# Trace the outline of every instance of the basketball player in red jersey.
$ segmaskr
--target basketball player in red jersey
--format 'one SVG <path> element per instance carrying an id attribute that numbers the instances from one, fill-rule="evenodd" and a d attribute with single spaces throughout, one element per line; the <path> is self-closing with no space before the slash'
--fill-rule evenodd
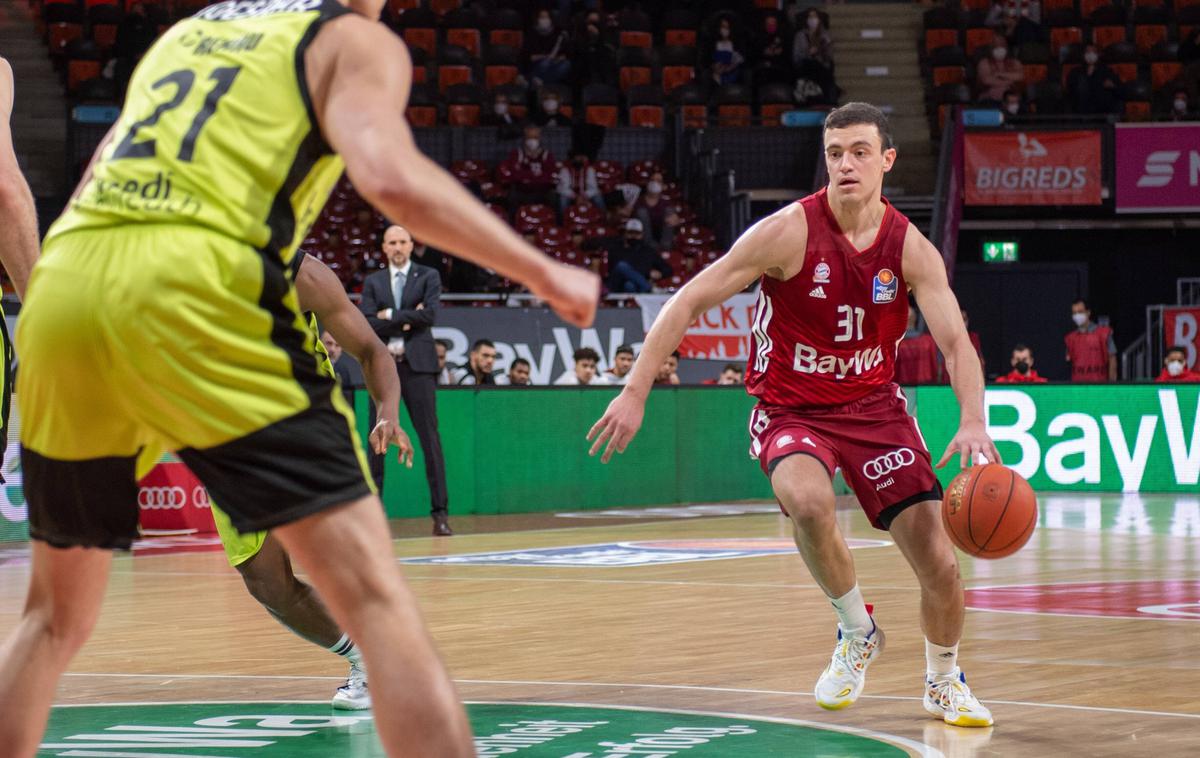
<path id="1" fill-rule="evenodd" d="M 862 692 L 867 665 L 882 651 L 884 636 L 864 605 L 850 553 L 837 525 L 831 475 L 839 467 L 874 527 L 887 530 L 914 570 L 921 586 L 921 624 L 926 640 L 927 673 L 923 706 L 932 714 L 956 726 L 991 726 L 993 716 L 971 693 L 956 662 L 964 615 L 963 592 L 956 557 L 940 518 L 941 488 L 932 470 L 930 455 L 893 376 L 896 351 L 905 331 L 911 290 L 945 359 L 961 409 L 959 429 L 938 465 L 958 454 L 964 467 L 982 455 L 992 462 L 1000 459 L 985 429 L 982 373 L 937 249 L 881 196 L 882 178 L 897 159 L 886 117 L 871 104 L 851 103 L 829 113 L 823 135 L 829 186 L 757 223 L 740 238 L 729 253 L 692 280 L 667 303 L 650 330 L 627 385 L 588 434 L 593 456 L 604 446 L 603 460 L 624 451 L 642 423 L 645 400 L 658 368 L 697 316 L 762 278 L 745 384 L 758 403 L 750 418 L 751 452 L 760 462 L 784 511 L 793 520 L 796 545 L 814 578 L 830 600 L 838 616 L 838 644 L 814 690 L 818 705 L 830 710 L 851 706 Z"/>

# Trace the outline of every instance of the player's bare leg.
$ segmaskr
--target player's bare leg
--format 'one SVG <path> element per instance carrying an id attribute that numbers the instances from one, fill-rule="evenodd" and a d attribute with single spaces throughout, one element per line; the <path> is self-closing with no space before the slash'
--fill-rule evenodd
<path id="1" fill-rule="evenodd" d="M 829 599 L 838 616 L 838 642 L 830 662 L 818 680 L 814 692 L 818 705 L 829 710 L 838 710 L 852 705 L 863 689 L 867 667 L 883 648 L 884 636 L 869 615 L 856 582 L 854 565 L 844 538 L 836 522 L 834 495 L 829 475 L 823 464 L 812 456 L 796 454 L 782 459 L 772 472 L 771 481 L 776 495 L 793 522 L 796 544 L 812 575 Z"/>
<path id="2" fill-rule="evenodd" d="M 927 501 L 909 507 L 895 517 L 889 531 L 894 541 L 913 569 L 921 586 L 921 627 L 926 639 L 927 672 L 924 702 L 927 711 L 956 726 L 992 726 L 992 715 L 971 693 L 957 664 L 958 644 L 962 634 L 965 613 L 962 582 L 956 555 L 942 524 L 939 501 Z"/>
<path id="3" fill-rule="evenodd" d="M 395 560 L 381 503 L 374 495 L 305 518 L 274 530 L 286 549 L 306 571 L 337 622 L 360 645 L 369 670 L 376 709 L 376 728 L 389 756 L 456 758 L 474 755 L 472 735 L 463 708 L 420 617 L 414 598 L 403 580 Z M 355 560 L 328 561 L 328 555 L 355 556 Z"/>
<path id="4" fill-rule="evenodd" d="M 0 721 L 0 744 L 4 755 L 20 758 L 34 755 L 41 740 L 58 680 L 74 656 L 90 635 L 100 612 L 112 558 L 111 551 L 91 548 L 58 549 L 36 539 L 32 544 L 32 574 L 25 606 L 20 620 L 0 649 L 0 703 L 4 704 L 4 716 Z"/>

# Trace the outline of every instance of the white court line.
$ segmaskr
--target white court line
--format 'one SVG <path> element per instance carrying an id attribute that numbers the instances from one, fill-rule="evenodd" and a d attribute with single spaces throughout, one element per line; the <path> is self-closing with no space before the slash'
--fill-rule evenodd
<path id="1" fill-rule="evenodd" d="M 457 684 L 485 684 L 540 686 L 572 686 L 606 688 L 631 688 L 776 695 L 804 697 L 811 697 L 810 692 L 686 685 L 560 681 L 454 679 Z M 311 680 L 344 680 L 344 677 L 327 676 L 187 674 L 152 674 L 79 672 L 63 674 L 68 677 L 92 677 L 168 679 Z M 1200 714 L 1181 713 L 1068 704 L 989 699 L 988 703 L 1020 706 L 1153 716 L 1176 717 L 1200 720 Z M 922 700 L 914 696 L 861 695 L 860 698 L 888 700 Z M 251 701 L 230 701 L 235 702 L 255 702 Z"/>
<path id="2" fill-rule="evenodd" d="M 737 713 L 676 709 L 611 704 L 522 701 L 500 701 L 466 700 L 465 705 L 525 705 L 543 707 L 566 707 L 596 710 L 613 710 L 707 716 L 801 726 L 815 729 L 863 736 L 909 748 L 922 758 L 946 758 L 944 754 L 938 749 L 910 739 L 883 732 L 862 728 L 795 719 Z M 54 708 L 133 707 L 175 705 L 307 704 L 324 704 L 329 701 L 299 700 L 207 700 L 203 701 L 115 702 L 53 705 Z"/>

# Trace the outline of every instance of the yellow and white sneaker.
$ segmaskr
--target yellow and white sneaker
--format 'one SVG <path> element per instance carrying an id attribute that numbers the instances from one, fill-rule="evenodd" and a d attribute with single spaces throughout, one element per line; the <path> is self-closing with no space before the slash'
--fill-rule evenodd
<path id="1" fill-rule="evenodd" d="M 960 669 L 957 666 L 952 674 L 933 677 L 927 676 L 923 703 L 925 710 L 932 715 L 943 719 L 947 724 L 963 727 L 991 727 L 994 722 L 990 711 L 971 692 Z"/>
<path id="2" fill-rule="evenodd" d="M 850 706 L 857 700 L 864 686 L 866 668 L 882 650 L 885 638 L 882 631 L 871 619 L 874 627 L 868 635 L 862 636 L 845 634 L 839 624 L 838 633 L 838 642 L 830 662 L 816 683 L 814 694 L 818 705 L 827 710 L 839 710 Z"/>

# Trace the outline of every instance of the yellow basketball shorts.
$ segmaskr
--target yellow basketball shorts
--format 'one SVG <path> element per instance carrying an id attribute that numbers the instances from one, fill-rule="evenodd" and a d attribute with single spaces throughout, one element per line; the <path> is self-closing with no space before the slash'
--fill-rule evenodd
<path id="1" fill-rule="evenodd" d="M 30 422 L 22 427 L 22 464 L 32 537 L 57 546 L 128 547 L 137 532 L 137 458 L 141 451 L 174 450 L 201 480 L 240 533 L 269 529 L 374 492 L 352 416 L 333 379 L 319 373 L 314 337 L 298 313 L 295 292 L 277 258 L 201 228 L 165 225 L 129 225 L 114 229 L 79 231 L 50 239 L 33 274 L 17 328 L 21 365 L 17 388 Z"/>

